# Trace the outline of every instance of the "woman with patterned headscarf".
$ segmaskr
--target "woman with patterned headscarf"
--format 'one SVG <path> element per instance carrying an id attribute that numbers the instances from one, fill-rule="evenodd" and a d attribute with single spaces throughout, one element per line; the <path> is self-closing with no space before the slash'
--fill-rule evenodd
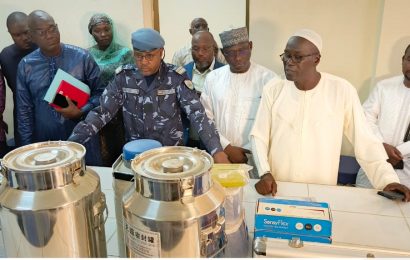
<path id="1" fill-rule="evenodd" d="M 107 86 L 114 77 L 116 68 L 126 64 L 134 64 L 133 52 L 130 49 L 119 44 L 114 39 L 115 37 L 113 27 L 113 23 L 110 17 L 105 14 L 95 14 L 90 19 L 88 26 L 88 31 L 93 37 L 96 43 L 95 45 L 88 49 L 100 68 L 101 72 L 100 77 L 103 84 Z M 120 111 L 102 130 L 100 133 L 101 153 L 104 166 L 111 166 L 114 161 L 122 153 L 122 147 L 125 142 L 123 125 L 122 120 L 122 114 Z"/>

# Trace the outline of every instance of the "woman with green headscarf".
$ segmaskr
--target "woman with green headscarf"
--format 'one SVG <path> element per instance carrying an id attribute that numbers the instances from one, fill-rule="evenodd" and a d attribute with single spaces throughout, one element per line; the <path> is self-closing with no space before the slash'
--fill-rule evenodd
<path id="1" fill-rule="evenodd" d="M 88 49 L 91 54 L 100 68 L 101 72 L 100 77 L 102 82 L 106 87 L 112 79 L 114 79 L 116 67 L 117 68 L 122 65 L 129 64 L 134 64 L 133 52 L 128 48 L 116 43 L 114 39 L 113 27 L 113 23 L 110 17 L 105 14 L 95 14 L 90 19 L 88 27 L 88 31 L 93 37 L 96 43 L 95 45 Z M 100 133 L 101 154 L 104 166 L 111 166 L 114 161 L 121 154 L 123 146 L 125 142 L 122 115 L 121 110 L 102 130 Z"/>
<path id="2" fill-rule="evenodd" d="M 114 77 L 116 68 L 122 65 L 129 64 L 134 64 L 133 53 L 129 48 L 122 46 L 114 41 L 113 23 L 110 17 L 104 14 L 95 14 L 90 19 L 88 27 L 89 32 L 93 37 L 97 44 L 88 49 L 99 66 L 101 71 L 101 80 L 106 86 Z"/>

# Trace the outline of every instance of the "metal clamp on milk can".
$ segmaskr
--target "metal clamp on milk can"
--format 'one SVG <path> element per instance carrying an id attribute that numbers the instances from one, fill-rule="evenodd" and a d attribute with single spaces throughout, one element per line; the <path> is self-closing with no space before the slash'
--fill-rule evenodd
<path id="1" fill-rule="evenodd" d="M 209 171 L 214 163 L 212 157 L 204 151 L 187 147 L 161 147 L 142 153 L 132 161 L 131 166 L 135 174 L 134 188 L 126 192 L 123 199 L 124 233 L 127 257 L 212 257 L 221 255 L 226 245 L 225 222 L 223 203 L 224 199 L 224 193 L 219 185 L 213 185 Z"/>
<path id="2" fill-rule="evenodd" d="M 101 191 L 99 176 L 90 169 L 86 170 L 84 158 L 85 152 L 85 147 L 77 143 L 62 141 L 50 141 L 23 146 L 6 154 L 2 161 L 2 172 L 4 176 L 0 191 L 0 215 L 4 245 L 7 257 L 107 257 L 104 223 L 104 212 L 106 208 L 105 195 Z"/>
<path id="3" fill-rule="evenodd" d="M 131 168 L 131 160 L 136 156 L 146 151 L 156 148 L 162 147 L 161 143 L 155 140 L 149 139 L 139 139 L 129 142 L 124 145 L 122 154 L 114 163 L 112 167 L 113 173 L 113 188 L 115 195 L 115 207 L 117 230 L 118 248 L 120 257 L 125 257 L 126 253 L 125 249 L 122 216 L 122 200 L 124 193 L 128 190 L 133 187 L 134 178 L 134 174 Z"/>
<path id="4" fill-rule="evenodd" d="M 228 243 L 225 249 L 225 257 L 230 257 L 234 258 L 243 257 L 248 257 L 250 253 L 249 252 L 250 244 L 247 227 L 245 221 L 245 210 L 243 206 L 243 187 L 249 183 L 249 172 L 253 167 L 246 164 L 217 164 L 212 168 L 211 173 L 212 179 L 222 185 L 225 193 L 225 200 L 224 204 L 226 221 L 225 230 L 227 235 Z"/>

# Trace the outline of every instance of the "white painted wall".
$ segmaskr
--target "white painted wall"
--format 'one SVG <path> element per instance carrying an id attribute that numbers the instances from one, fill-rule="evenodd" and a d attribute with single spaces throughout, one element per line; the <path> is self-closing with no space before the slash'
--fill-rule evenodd
<path id="1" fill-rule="evenodd" d="M 165 40 L 166 55 L 165 60 L 171 63 L 174 52 L 192 41 L 189 32 L 190 22 L 197 17 L 202 17 L 207 20 L 209 28 L 215 39 L 220 46 L 220 42 L 219 33 L 227 29 L 231 26 L 235 28 L 246 26 L 246 0 L 182 0 L 159 0 L 159 15 L 160 31 Z"/>
<path id="2" fill-rule="evenodd" d="M 301 28 L 309 28 L 318 32 L 323 37 L 323 46 L 322 57 L 319 70 L 328 72 L 344 78 L 351 82 L 357 89 L 361 100 L 364 101 L 378 80 L 395 75 L 401 74 L 401 58 L 405 48 L 410 42 L 410 33 L 408 29 L 408 15 L 410 9 L 408 0 L 275 0 L 250 0 L 250 35 L 254 42 L 253 59 L 278 73 L 283 74 L 283 66 L 278 56 L 282 53 L 289 37 L 292 33 Z M 353 154 L 353 150 L 350 144 L 344 139 L 342 150 L 342 154 Z"/>
<path id="3" fill-rule="evenodd" d="M 405 49 L 410 43 L 409 17 L 410 7 L 410 2 L 407 0 L 386 0 L 384 7 L 379 45 L 377 52 L 377 59 L 375 73 L 376 81 L 401 74 L 401 59 L 404 53 Z"/>
<path id="4" fill-rule="evenodd" d="M 115 23 L 115 32 L 117 33 L 118 41 L 125 46 L 131 47 L 130 34 L 137 29 L 143 27 L 142 0 L 122 0 L 118 1 L 108 0 L 71 0 L 67 1 L 57 0 L 53 1 L 47 0 L 0 0 L 0 49 L 1 49 L 13 43 L 11 38 L 7 31 L 6 24 L 7 16 L 14 11 L 21 11 L 28 14 L 32 11 L 38 9 L 44 10 L 52 16 L 59 27 L 62 42 L 71 44 L 86 48 L 90 47 L 93 43 L 92 37 L 88 32 L 87 28 L 90 17 L 97 12 L 102 12 L 107 14 L 112 18 Z M 12 94 L 7 87 L 6 110 L 4 114 L 4 120 L 9 124 L 9 133 L 7 137 L 11 138 L 13 133 L 12 104 Z"/>
<path id="5" fill-rule="evenodd" d="M 291 34 L 301 28 L 309 28 L 314 30 L 322 36 L 323 42 L 322 58 L 319 69 L 348 79 L 358 90 L 362 98 L 367 97 L 367 93 L 360 93 L 361 89 L 367 86 L 372 76 L 372 67 L 376 59 L 375 55 L 379 37 L 378 31 L 383 1 L 379 0 L 310 0 L 306 1 L 298 0 L 259 0 L 250 2 L 250 34 L 254 41 L 253 58 L 268 67 L 281 74 L 283 73 L 283 66 L 279 56 L 283 51 Z"/>

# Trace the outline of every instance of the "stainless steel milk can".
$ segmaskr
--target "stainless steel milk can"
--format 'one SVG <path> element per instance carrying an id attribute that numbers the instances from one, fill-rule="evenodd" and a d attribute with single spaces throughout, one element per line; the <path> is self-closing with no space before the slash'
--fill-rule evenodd
<path id="1" fill-rule="evenodd" d="M 0 190 L 0 213 L 1 225 L 5 249 L 7 257 L 107 257 L 104 227 L 104 212 L 106 208 L 105 197 L 101 190 L 99 177 L 95 172 L 86 168 L 84 160 L 85 148 L 77 143 L 61 141 L 50 141 L 24 146 L 9 152 L 2 160 L 2 174 L 4 175 Z"/>
<path id="2" fill-rule="evenodd" d="M 123 214 L 122 205 L 122 199 L 124 194 L 128 189 L 132 188 L 134 180 L 134 174 L 131 168 L 131 160 L 137 155 L 148 150 L 160 147 L 162 146 L 160 142 L 150 139 L 139 139 L 131 141 L 124 145 L 122 154 L 114 163 L 112 167 L 113 169 L 113 186 L 115 197 L 115 209 L 117 229 L 118 249 L 120 257 L 126 257 L 126 253 L 124 241 L 123 226 L 122 218 Z"/>
<path id="3" fill-rule="evenodd" d="M 213 158 L 204 151 L 193 148 L 183 147 L 162 147 L 145 152 L 136 157 L 131 163 L 131 167 L 135 174 L 135 189 L 129 189 L 123 197 L 124 233 L 127 257 L 213 257 L 221 254 L 226 244 L 225 223 L 223 203 L 224 199 L 224 193 L 218 184 L 213 184 L 209 171 L 213 164 Z"/>

